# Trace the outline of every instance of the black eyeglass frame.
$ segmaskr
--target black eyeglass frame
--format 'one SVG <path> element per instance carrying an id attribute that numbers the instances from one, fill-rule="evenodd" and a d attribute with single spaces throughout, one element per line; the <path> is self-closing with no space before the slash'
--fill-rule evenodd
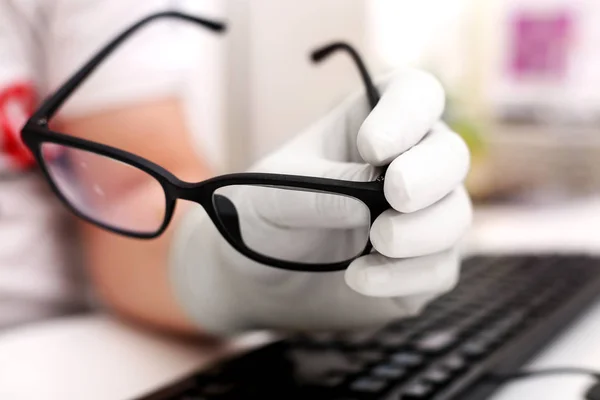
<path id="1" fill-rule="evenodd" d="M 329 272 L 343 270 L 355 259 L 325 264 L 300 263 L 277 259 L 253 251 L 228 230 L 219 216 L 213 200 L 215 191 L 222 187 L 238 185 L 256 185 L 287 189 L 296 189 L 343 195 L 359 200 L 369 208 L 371 223 L 384 211 L 390 207 L 383 193 L 384 180 L 382 175 L 374 181 L 366 182 L 347 181 L 325 178 L 279 174 L 255 173 L 241 173 L 222 175 L 198 183 L 184 182 L 162 167 L 144 158 L 117 148 L 53 131 L 48 126 L 48 122 L 66 100 L 93 71 L 128 37 L 147 23 L 160 18 L 175 18 L 198 24 L 216 32 L 224 31 L 225 27 L 222 23 L 192 16 L 178 12 L 166 11 L 148 16 L 124 31 L 104 47 L 42 104 L 24 126 L 21 132 L 22 140 L 31 151 L 53 191 L 76 216 L 108 231 L 133 238 L 150 239 L 160 236 L 166 229 L 171 221 L 178 199 L 191 201 L 201 205 L 220 233 L 232 247 L 247 257 L 262 264 L 286 270 L 310 272 Z M 43 143 L 52 143 L 93 153 L 128 164 L 152 176 L 163 188 L 166 200 L 164 221 L 157 231 L 149 233 L 131 231 L 108 225 L 83 213 L 68 200 L 57 186 L 47 168 L 42 152 Z M 348 51 L 357 63 L 366 86 L 370 104 L 374 107 L 378 100 L 379 96 L 362 61 L 354 49 L 345 43 L 339 42 L 324 47 L 314 52 L 312 58 L 316 63 L 339 49 Z M 372 248 L 369 240 L 364 250 L 359 256 L 369 253 Z"/>

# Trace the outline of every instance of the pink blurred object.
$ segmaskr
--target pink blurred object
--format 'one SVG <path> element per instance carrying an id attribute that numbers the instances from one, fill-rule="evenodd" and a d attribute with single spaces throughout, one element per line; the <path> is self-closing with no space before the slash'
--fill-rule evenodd
<path id="1" fill-rule="evenodd" d="M 510 59 L 510 75 L 516 78 L 537 77 L 557 79 L 566 77 L 568 70 L 574 24 L 574 19 L 568 11 L 547 12 L 538 14 L 528 11 L 515 15 L 512 27 L 512 55 Z"/>

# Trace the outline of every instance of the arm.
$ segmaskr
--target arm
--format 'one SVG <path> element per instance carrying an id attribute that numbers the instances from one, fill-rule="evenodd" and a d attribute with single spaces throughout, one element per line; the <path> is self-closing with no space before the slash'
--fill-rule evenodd
<path id="1" fill-rule="evenodd" d="M 132 241 L 85 226 L 86 252 L 94 281 L 103 299 L 119 313 L 152 326 L 178 333 L 206 332 L 225 334 L 251 328 L 346 329 L 377 325 L 395 318 L 413 315 L 435 296 L 450 289 L 456 282 L 459 264 L 454 246 L 470 222 L 470 204 L 460 185 L 468 167 L 468 152 L 457 136 L 436 122 L 443 104 L 443 92 L 431 79 L 418 73 L 402 74 L 389 85 L 381 102 L 358 130 L 365 117 L 364 102 L 359 99 L 346 102 L 307 132 L 260 163 L 260 171 L 288 171 L 307 164 L 296 161 L 311 159 L 311 171 L 301 170 L 297 172 L 340 178 L 373 179 L 375 169 L 356 160 L 332 162 L 322 145 L 322 137 L 334 138 L 339 149 L 357 145 L 350 132 L 358 132 L 358 146 L 351 154 L 363 153 L 375 164 L 386 163 L 388 158 L 394 158 L 386 175 L 386 197 L 394 207 L 380 216 L 371 229 L 371 236 L 376 252 L 359 258 L 344 272 L 322 275 L 277 271 L 249 261 L 226 245 L 204 212 L 188 212 L 180 225 L 175 221 L 166 235 L 155 241 Z M 162 165 L 186 180 L 197 180 L 208 176 L 208 169 L 200 164 L 193 153 L 176 102 L 166 100 L 66 121 L 62 130 L 133 151 Z M 376 141 L 378 132 L 391 132 L 386 126 L 406 128 L 406 133 L 394 135 L 392 145 Z M 141 213 L 141 205 L 150 207 L 141 190 L 134 204 Z M 139 143 L 163 143 L 167 138 L 172 148 L 139 146 Z M 335 209 L 316 209 L 314 216 L 335 214 Z M 422 102 L 411 107 L 414 93 L 421 93 Z M 420 143 L 404 151 L 401 146 L 410 146 L 415 142 Z M 422 118 L 402 118 L 414 114 Z M 291 250 L 305 241 L 300 239 Z"/>
<path id="2" fill-rule="evenodd" d="M 172 295 L 167 272 L 168 249 L 172 234 L 172 227 L 162 236 L 153 240 L 136 240 L 112 234 L 86 223 L 81 223 L 86 263 L 93 283 L 101 299 L 117 313 L 151 326 L 176 332 L 187 333 L 195 330 L 177 305 Z M 199 181 L 210 177 L 210 169 L 193 150 L 192 138 L 184 122 L 181 104 L 173 98 L 165 98 L 146 103 L 139 103 L 117 109 L 68 118 L 60 122 L 60 130 L 84 138 L 101 142 L 133 152 L 161 165 L 182 179 L 192 181 Z M 131 198 L 144 197 L 145 188 L 139 187 Z M 187 206 L 180 202 L 174 218 L 178 218 Z M 178 225 L 174 222 L 171 227 Z"/>
<path id="3" fill-rule="evenodd" d="M 468 153 L 453 133 L 436 123 L 443 109 L 443 91 L 436 82 L 421 74 L 401 74 L 390 84 L 379 105 L 369 115 L 362 96 L 349 100 L 283 149 L 270 156 L 259 165 L 261 171 L 297 173 L 344 179 L 374 179 L 374 165 L 390 165 L 385 182 L 386 197 L 394 209 L 389 209 L 377 219 L 370 232 L 376 252 L 355 260 L 346 272 L 326 275 L 286 274 L 252 263 L 230 248 L 203 213 L 187 213 L 180 225 L 155 242 L 135 242 L 99 232 L 88 226 L 84 228 L 88 261 L 101 296 L 120 313 L 154 326 L 188 333 L 195 330 L 176 304 L 182 305 L 193 324 L 208 332 L 225 333 L 256 327 L 319 328 L 345 329 L 381 323 L 417 312 L 427 301 L 456 283 L 458 264 L 454 245 L 470 221 L 470 204 L 460 186 L 468 167 Z M 79 117 L 65 117 L 62 131 L 129 150 L 160 164 L 185 180 L 196 180 L 208 177 L 207 169 L 197 163 L 183 126 L 177 101 L 158 96 L 145 98 L 160 99 L 141 105 L 144 96 L 124 106 L 116 92 L 138 93 L 131 85 L 131 80 L 139 81 L 138 69 L 118 68 L 119 85 L 115 83 L 115 76 L 88 86 L 86 101 L 75 103 Z M 153 206 L 141 185 L 118 182 L 111 189 L 128 188 L 122 201 L 136 207 L 135 216 Z M 122 103 L 118 106 L 111 102 L 102 112 L 95 108 L 103 90 Z M 138 65 L 155 65 L 155 50 L 148 53 L 149 61 L 129 60 Z M 313 218 L 330 210 L 316 209 Z M 406 232 L 414 232 L 408 240 L 402 240 Z M 310 170 L 298 170 L 298 166 L 309 166 Z M 439 154 L 450 157 L 447 163 Z M 350 150 L 340 155 L 340 149 Z M 318 162 L 306 163 L 307 158 Z"/>
<path id="4" fill-rule="evenodd" d="M 438 122 L 444 106 L 444 92 L 439 82 L 426 73 L 405 69 L 380 81 L 381 99 L 371 113 L 363 93 L 356 93 L 282 147 L 256 163 L 251 169 L 256 172 L 285 173 L 370 182 L 382 173 L 378 165 L 388 165 L 384 183 L 384 193 L 390 207 L 376 218 L 370 230 L 373 252 L 353 260 L 345 271 L 322 273 L 293 272 L 267 267 L 244 257 L 225 242 L 204 212 L 190 211 L 175 232 L 169 271 L 175 295 L 188 316 L 204 331 L 226 335 L 250 329 L 319 330 L 343 330 L 371 328 L 399 318 L 415 315 L 431 300 L 452 288 L 458 280 L 460 262 L 456 245 L 471 221 L 471 205 L 461 183 L 468 171 L 469 155 L 464 142 L 444 124 Z M 326 259 L 357 252 L 355 241 L 364 237 L 364 229 L 357 229 L 356 204 L 343 201 L 328 201 L 315 193 L 305 192 L 300 203 L 290 198 L 288 191 L 255 191 L 246 186 L 224 193 L 244 218 L 242 234 L 246 243 L 264 254 L 286 259 L 310 260 L 314 254 Z"/>
<path id="5" fill-rule="evenodd" d="M 205 32 L 196 28 L 188 29 L 170 21 L 157 21 L 141 30 L 120 46 L 110 58 L 94 72 L 62 107 L 53 122 L 59 131 L 116 147 L 138 154 L 164 167 L 180 178 L 191 181 L 206 179 L 210 174 L 208 166 L 198 157 L 186 125 L 181 100 L 187 74 L 197 61 L 189 55 L 196 49 L 204 55 L 197 45 Z M 102 302 L 121 315 L 153 327 L 179 332 L 190 332 L 192 328 L 173 300 L 167 273 L 167 255 L 172 229 L 155 240 L 135 240 L 108 233 L 85 223 L 81 223 L 85 259 L 93 285 Z M 165 0 L 111 0 L 82 2 L 75 0 L 54 0 L 39 3 L 51 9 L 45 53 L 45 75 L 48 80 L 43 87 L 58 88 L 100 48 L 110 39 L 145 16 L 174 7 L 173 2 Z M 152 189 L 138 185 L 122 174 L 115 176 L 90 166 L 88 178 L 104 183 L 107 174 L 111 180 L 108 189 L 114 192 L 126 187 L 127 193 L 119 197 L 126 210 L 153 211 L 139 207 L 153 207 L 149 202 Z M 174 219 L 179 219 L 185 205 L 179 201 Z M 189 6 L 199 11 L 201 6 Z M 134 207 L 127 207 L 126 202 L 131 202 Z"/>

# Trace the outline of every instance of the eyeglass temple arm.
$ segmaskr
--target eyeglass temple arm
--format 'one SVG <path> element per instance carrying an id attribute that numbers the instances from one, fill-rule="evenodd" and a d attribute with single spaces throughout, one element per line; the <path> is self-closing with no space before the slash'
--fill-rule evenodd
<path id="1" fill-rule="evenodd" d="M 343 42 L 335 42 L 316 49 L 311 54 L 311 59 L 317 63 L 322 61 L 330 56 L 335 52 L 340 51 L 346 51 L 351 57 L 359 70 L 362 79 L 365 86 L 370 108 L 374 109 L 381 97 L 379 92 L 374 84 L 370 74 L 367 69 L 365 64 L 356 50 L 350 44 Z M 380 192 L 381 199 L 375 210 L 371 210 L 371 225 L 377 217 L 387 209 L 389 209 L 389 205 L 382 191 Z M 370 238 L 361 256 L 367 255 L 372 252 L 373 247 Z M 376 181 L 380 183 L 384 181 L 387 168 L 385 165 L 382 170 Z"/>
<path id="2" fill-rule="evenodd" d="M 155 20 L 165 18 L 172 18 L 186 21 L 200 25 L 212 31 L 217 32 L 224 31 L 226 27 L 224 23 L 190 15 L 174 11 L 166 11 L 149 15 L 124 31 L 107 44 L 99 51 L 82 67 L 63 84 L 52 96 L 45 100 L 39 108 L 34 114 L 31 119 L 37 122 L 44 122 L 51 118 L 65 101 L 95 69 L 123 42 L 138 30 L 147 24 Z"/>
<path id="3" fill-rule="evenodd" d="M 335 42 L 314 50 L 311 54 L 311 58 L 314 62 L 319 63 L 338 51 L 346 51 L 351 56 L 359 71 L 364 84 L 371 109 L 374 109 L 381 97 L 377 88 L 374 84 L 370 74 L 363 60 L 354 47 L 347 43 L 343 42 Z M 388 166 L 384 166 L 377 180 L 383 181 Z"/>
<path id="4" fill-rule="evenodd" d="M 362 79 L 365 86 L 369 102 L 371 109 L 375 108 L 380 99 L 380 95 L 363 60 L 354 47 L 347 43 L 343 42 L 335 42 L 314 50 L 311 54 L 312 61 L 318 63 L 326 59 L 334 53 L 340 51 L 345 51 L 351 56 L 359 71 Z"/>

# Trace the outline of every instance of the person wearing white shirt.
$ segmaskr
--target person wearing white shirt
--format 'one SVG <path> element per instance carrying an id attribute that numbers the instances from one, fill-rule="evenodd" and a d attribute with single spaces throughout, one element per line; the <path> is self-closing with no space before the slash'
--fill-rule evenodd
<path id="1" fill-rule="evenodd" d="M 143 241 L 121 236 L 72 218 L 59 206 L 19 136 L 19 129 L 41 100 L 55 90 L 115 34 L 152 12 L 168 9 L 171 2 L 157 0 L 142 2 L 126 1 L 80 2 L 73 0 L 33 0 L 25 2 L 2 0 L 0 4 L 0 169 L 0 234 L 4 243 L 0 249 L 0 328 L 81 310 L 90 304 L 85 282 L 89 282 L 100 303 L 122 316 L 157 329 L 181 333 L 229 334 L 253 328 L 303 329 L 349 329 L 369 326 L 416 314 L 430 301 L 453 287 L 459 276 L 459 256 L 455 247 L 471 221 L 471 204 L 462 184 L 469 167 L 469 153 L 461 139 L 440 121 L 444 108 L 444 90 L 434 77 L 417 70 L 398 71 L 378 81 L 382 98 L 371 112 L 363 91 L 355 93 L 287 144 L 253 165 L 252 171 L 312 176 L 353 181 L 373 181 L 386 165 L 384 192 L 389 208 L 376 219 L 368 232 L 374 251 L 356 258 L 345 271 L 318 273 L 284 271 L 248 259 L 229 246 L 202 209 L 178 206 L 169 228 L 159 238 Z M 183 71 L 192 65 L 183 49 L 188 37 L 159 21 L 130 40 L 82 86 L 51 123 L 53 130 L 125 150 L 154 162 L 186 182 L 200 182 L 213 176 L 208 158 L 196 155 L 182 109 Z M 357 215 L 342 202 L 321 203 L 310 197 L 306 203 L 289 203 L 285 196 L 257 197 L 243 192 L 249 210 L 260 214 L 251 228 L 256 232 L 269 232 L 277 237 L 290 234 L 298 240 L 276 245 L 280 257 L 315 250 L 326 257 L 351 245 L 326 234 L 316 250 L 306 246 L 312 242 L 309 227 L 345 229 Z M 128 197 L 121 200 L 124 206 L 141 215 L 153 207 L 148 187 L 128 181 Z M 86 176 L 92 181 L 106 172 L 92 169 Z M 255 208 L 260 202 L 269 218 Z M 117 185 L 122 176 L 113 176 Z"/>

